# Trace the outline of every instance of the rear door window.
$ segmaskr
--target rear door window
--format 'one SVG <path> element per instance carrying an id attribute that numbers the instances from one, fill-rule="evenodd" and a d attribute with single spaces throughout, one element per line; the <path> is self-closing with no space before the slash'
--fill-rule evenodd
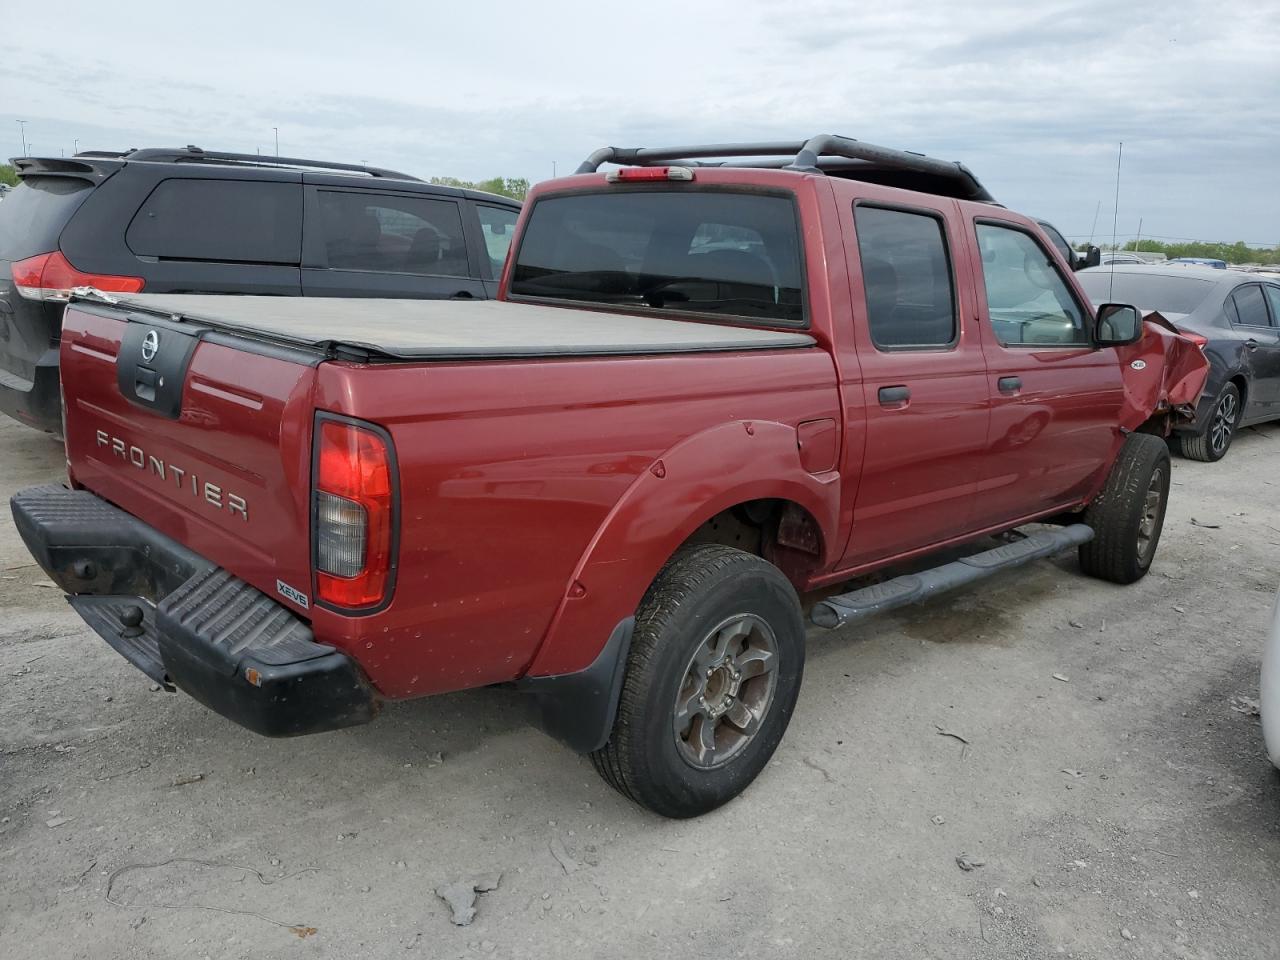
<path id="1" fill-rule="evenodd" d="M 710 314 L 798 326 L 804 323 L 801 247 L 794 204 L 790 197 L 728 191 L 644 189 L 546 198 L 536 202 L 529 216 L 516 257 L 511 293 L 520 297 L 580 301 L 674 312 Z"/>
<path id="2" fill-rule="evenodd" d="M 92 182 L 78 178 L 45 176 L 26 178 L 8 193 L 0 205 L 0 259 L 14 261 L 57 250 L 61 232 L 80 205 L 94 189 Z"/>
<path id="3" fill-rule="evenodd" d="M 999 342 L 1007 346 L 1072 346 L 1089 344 L 1090 338 L 1084 310 L 1073 295 L 1050 254 L 1030 234 L 1015 227 L 988 223 L 977 223 L 976 230 L 981 257 L 990 324 Z"/>
<path id="4" fill-rule="evenodd" d="M 518 217 L 518 211 L 508 208 L 477 204 L 476 209 L 488 258 L 490 262 L 491 276 L 496 279 L 500 276 L 514 233 L 514 227 Z"/>
<path id="5" fill-rule="evenodd" d="M 1280 328 L 1280 286 L 1270 284 L 1266 284 L 1264 287 L 1265 294 L 1270 306 L 1271 318 L 1272 325 Z"/>
<path id="6" fill-rule="evenodd" d="M 1270 325 L 1268 311 L 1261 286 L 1257 284 L 1246 284 L 1236 289 L 1231 296 L 1236 312 L 1235 322 L 1242 325 L 1265 327 Z"/>
<path id="7" fill-rule="evenodd" d="M 299 184 L 267 181 L 172 178 L 162 181 L 142 204 L 126 231 L 126 243 L 135 255 L 180 260 L 297 265 L 301 261 L 302 193 Z"/>
<path id="8" fill-rule="evenodd" d="M 957 326 L 952 276 L 942 220 L 935 215 L 858 204 L 854 212 L 869 327 L 873 343 L 880 349 L 947 347 L 955 343 Z"/>
<path id="9" fill-rule="evenodd" d="M 455 201 L 353 191 L 319 190 L 318 195 L 322 245 L 329 269 L 460 277 L 466 277 L 470 274 L 459 204 Z"/>

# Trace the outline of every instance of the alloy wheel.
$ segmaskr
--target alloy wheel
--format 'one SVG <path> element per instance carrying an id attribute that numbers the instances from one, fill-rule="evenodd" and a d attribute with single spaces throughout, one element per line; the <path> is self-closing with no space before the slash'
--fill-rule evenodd
<path id="1" fill-rule="evenodd" d="M 1210 445 L 1215 456 L 1222 455 L 1229 443 L 1234 430 L 1238 407 L 1236 394 L 1228 392 L 1219 401 L 1213 415 L 1210 430 Z"/>
<path id="2" fill-rule="evenodd" d="M 1144 498 L 1143 513 L 1139 525 L 1137 537 L 1137 551 L 1139 560 L 1144 564 L 1148 561 L 1153 542 L 1158 532 L 1162 508 L 1163 467 L 1158 467 L 1153 473 Z"/>
<path id="3" fill-rule="evenodd" d="M 727 619 L 709 631 L 696 648 L 688 664 L 673 707 L 673 727 L 678 750 L 687 762 L 700 769 L 711 769 L 729 762 L 757 735 L 772 704 L 777 683 L 778 643 L 773 631 L 763 619 L 751 614 L 740 614 Z"/>

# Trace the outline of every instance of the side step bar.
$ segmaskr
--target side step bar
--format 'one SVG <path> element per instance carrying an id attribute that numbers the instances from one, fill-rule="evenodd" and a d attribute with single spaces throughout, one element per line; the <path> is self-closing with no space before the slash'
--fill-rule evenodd
<path id="1" fill-rule="evenodd" d="M 814 606 L 810 617 L 816 625 L 833 629 L 891 609 L 920 601 L 989 576 L 999 571 L 1062 552 L 1090 541 L 1094 536 L 1093 528 L 1083 524 L 1075 524 L 1056 530 L 1037 531 L 1013 542 L 918 573 L 901 576 L 894 579 L 828 598 Z"/>

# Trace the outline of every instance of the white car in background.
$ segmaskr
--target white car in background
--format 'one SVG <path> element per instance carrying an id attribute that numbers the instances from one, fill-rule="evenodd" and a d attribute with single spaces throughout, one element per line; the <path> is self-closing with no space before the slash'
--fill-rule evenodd
<path id="1" fill-rule="evenodd" d="M 1263 655 L 1260 688 L 1259 707 L 1265 743 L 1268 755 L 1274 765 L 1280 768 L 1280 594 L 1278 594 L 1271 621 L 1269 634 Z"/>

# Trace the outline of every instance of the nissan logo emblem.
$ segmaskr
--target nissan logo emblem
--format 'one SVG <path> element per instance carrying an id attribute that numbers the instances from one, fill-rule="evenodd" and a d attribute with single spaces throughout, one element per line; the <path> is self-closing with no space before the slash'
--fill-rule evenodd
<path id="1" fill-rule="evenodd" d="M 146 335 L 142 343 L 141 350 L 141 354 L 143 362 L 150 362 L 154 358 L 158 351 L 159 343 L 159 338 L 157 330 L 150 330 Z"/>

